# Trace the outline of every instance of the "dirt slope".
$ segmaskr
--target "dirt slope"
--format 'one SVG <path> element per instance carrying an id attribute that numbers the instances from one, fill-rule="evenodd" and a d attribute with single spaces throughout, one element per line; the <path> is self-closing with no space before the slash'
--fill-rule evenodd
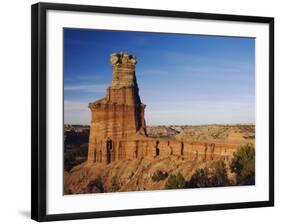
<path id="1" fill-rule="evenodd" d="M 75 167 L 69 172 L 64 173 L 65 188 L 64 190 L 66 194 L 73 193 L 110 192 L 123 191 L 164 189 L 166 180 L 152 181 L 153 174 L 159 170 L 163 172 L 167 172 L 169 174 L 176 174 L 181 173 L 187 181 L 189 179 L 196 168 L 207 166 L 209 164 L 196 161 L 187 161 L 177 156 L 172 156 L 164 158 L 157 158 L 153 160 L 145 159 L 141 159 L 118 161 L 112 163 L 108 165 L 98 164 L 89 164 L 86 162 Z"/>

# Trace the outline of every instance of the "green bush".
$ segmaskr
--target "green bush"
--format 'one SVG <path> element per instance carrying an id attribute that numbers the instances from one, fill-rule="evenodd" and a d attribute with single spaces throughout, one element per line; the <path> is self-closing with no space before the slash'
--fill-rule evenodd
<path id="1" fill-rule="evenodd" d="M 228 186 L 229 182 L 225 165 L 223 161 L 215 161 L 217 162 L 213 162 L 209 168 L 205 167 L 205 168 L 196 169 L 189 182 L 187 182 L 186 186 L 190 188 L 211 187 Z"/>
<path id="2" fill-rule="evenodd" d="M 229 185 L 229 181 L 228 179 L 226 167 L 224 162 L 222 161 L 215 161 L 211 166 L 211 173 L 210 182 L 212 186 L 225 186 Z"/>
<path id="3" fill-rule="evenodd" d="M 181 189 L 185 187 L 185 180 L 181 173 L 176 174 L 178 175 L 170 174 L 165 184 L 165 189 Z"/>
<path id="4" fill-rule="evenodd" d="M 236 174 L 236 180 L 238 185 L 254 185 L 255 183 L 255 149 L 253 144 L 247 144 L 245 145 L 240 147 L 233 155 L 233 157 L 230 164 L 230 171 Z"/>
<path id="5" fill-rule="evenodd" d="M 187 183 L 187 187 L 194 188 L 204 187 L 208 187 L 210 184 L 209 185 L 208 169 L 206 168 L 199 168 L 201 169 L 196 169 L 196 170 L 192 176 L 189 182 Z"/>
<path id="6" fill-rule="evenodd" d="M 160 170 L 158 170 L 154 173 L 153 173 L 152 177 L 152 181 L 155 182 L 156 182 L 166 179 L 168 177 L 168 173 L 164 171 L 164 172 Z"/>

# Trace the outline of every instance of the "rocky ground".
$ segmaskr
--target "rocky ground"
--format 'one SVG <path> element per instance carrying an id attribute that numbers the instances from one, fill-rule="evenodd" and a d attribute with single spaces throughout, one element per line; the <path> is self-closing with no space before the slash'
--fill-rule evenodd
<path id="1" fill-rule="evenodd" d="M 160 171 L 168 175 L 180 173 L 187 182 L 189 180 L 196 169 L 210 166 L 210 162 L 188 161 L 179 156 L 171 156 L 164 158 L 157 158 L 150 160 L 146 158 L 131 160 L 117 161 L 107 165 L 98 163 L 90 164 L 85 161 L 87 157 L 87 150 L 88 128 L 84 126 L 81 132 L 77 132 L 75 128 L 81 128 L 70 126 L 65 134 L 65 149 L 64 156 L 65 160 L 64 175 L 64 194 L 71 194 L 107 192 L 130 191 L 153 190 L 164 189 L 167 178 L 153 182 L 153 176 L 156 172 Z M 147 134 L 151 137 L 165 138 L 166 137 L 180 139 L 185 139 L 195 141 L 211 141 L 215 140 L 234 141 L 243 141 L 248 140 L 253 142 L 255 138 L 255 125 L 214 125 L 192 126 L 171 126 L 147 126 Z M 233 178 L 228 171 L 228 176 L 230 180 Z M 75 136 L 78 136 L 79 142 Z"/>
<path id="2" fill-rule="evenodd" d="M 178 125 L 156 126 L 147 126 L 147 134 L 151 137 L 174 137 L 178 139 L 182 139 L 181 138 L 195 141 L 224 140 L 232 140 L 255 139 L 255 125 L 217 125 L 196 125 L 195 126 L 189 125 Z"/>
<path id="3" fill-rule="evenodd" d="M 112 163 L 108 165 L 100 164 L 96 163 L 92 164 L 85 162 L 75 167 L 67 173 L 65 170 L 64 177 L 64 194 L 70 194 L 91 193 L 110 192 L 139 191 L 146 190 L 159 190 L 164 189 L 167 178 L 158 181 L 153 180 L 153 175 L 160 171 L 167 174 L 167 176 L 172 174 L 176 175 L 180 173 L 184 178 L 185 180 L 189 180 L 196 169 L 201 168 L 208 167 L 211 162 L 187 161 L 177 155 L 164 158 L 157 158 L 153 160 L 145 159 L 146 158 L 141 159 L 118 161 Z M 230 174 L 228 178 L 232 178 Z"/>

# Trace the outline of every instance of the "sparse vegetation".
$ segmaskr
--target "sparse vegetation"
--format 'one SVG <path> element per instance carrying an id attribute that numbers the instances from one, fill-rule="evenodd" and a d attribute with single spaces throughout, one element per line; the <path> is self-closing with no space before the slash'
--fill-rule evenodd
<path id="1" fill-rule="evenodd" d="M 223 161 L 216 161 L 215 163 L 214 161 L 208 169 L 207 167 L 203 168 L 197 169 L 193 175 L 192 176 L 189 182 L 186 183 L 186 187 L 192 188 L 205 187 L 212 187 L 227 186 L 229 185 L 229 181 L 227 175 L 227 171 L 225 165 Z"/>
<path id="2" fill-rule="evenodd" d="M 185 180 L 181 173 L 176 174 L 178 175 L 170 174 L 165 184 L 165 189 L 181 189 L 185 187 Z"/>
<path id="3" fill-rule="evenodd" d="M 85 161 L 86 161 L 88 152 L 88 144 L 86 143 L 87 144 L 77 145 L 79 146 L 74 146 L 65 150 L 64 155 L 64 170 L 68 171 L 72 169 L 75 166 Z"/>
<path id="4" fill-rule="evenodd" d="M 66 131 L 64 133 L 65 137 L 64 144 L 64 170 L 67 171 L 71 170 L 73 167 L 85 161 L 86 161 L 88 152 L 88 144 L 89 134 L 88 129 L 84 129 L 86 130 L 79 132 L 74 131 L 76 130 Z"/>
<path id="5" fill-rule="evenodd" d="M 159 181 L 164 180 L 168 177 L 168 173 L 164 171 L 164 172 L 160 170 L 158 170 L 154 173 L 153 173 L 152 177 L 152 181 L 154 182 L 158 182 Z"/>
<path id="6" fill-rule="evenodd" d="M 253 144 L 247 144 L 245 145 L 240 147 L 234 154 L 230 164 L 230 170 L 236 174 L 236 177 L 237 185 L 251 185 L 255 184 L 255 149 Z"/>
<path id="7" fill-rule="evenodd" d="M 226 166 L 224 162 L 222 161 L 217 161 L 212 163 L 210 170 L 211 168 L 211 182 L 213 186 L 225 186 L 229 185 L 229 181 L 228 179 Z"/>
<path id="8" fill-rule="evenodd" d="M 186 186 L 191 188 L 202 187 L 207 187 L 209 185 L 208 168 L 205 167 L 205 168 L 196 169 L 195 173 L 192 176 L 189 182 L 187 182 Z"/>
<path id="9" fill-rule="evenodd" d="M 136 160 L 127 160 L 125 167 L 122 161 L 113 164 L 109 166 L 98 163 L 90 167 L 85 162 L 87 158 L 88 151 L 89 127 L 71 126 L 65 127 L 64 173 L 65 177 L 64 194 L 91 193 L 145 190 L 168 189 L 193 188 L 206 187 L 214 187 L 234 185 L 250 185 L 255 184 L 255 146 L 250 144 L 241 146 L 234 154 L 231 160 L 217 161 L 218 157 L 213 157 L 214 161 L 208 160 L 204 161 L 198 160 L 194 161 L 184 160 L 175 156 L 171 156 L 164 157 L 160 160 L 152 160 L 143 158 L 144 161 L 135 166 Z M 191 140 L 199 140 L 206 139 L 211 142 L 214 139 L 226 139 L 231 138 L 232 141 L 249 140 L 251 143 L 255 136 L 255 125 L 204 125 L 202 126 L 171 126 L 171 128 L 163 126 L 161 128 L 155 127 L 150 127 L 150 134 L 158 136 L 171 138 L 178 136 L 184 139 L 189 136 Z M 176 174 L 180 170 L 184 170 L 184 172 Z M 77 137 L 79 139 L 71 139 Z"/>
<path id="10" fill-rule="evenodd" d="M 163 126 L 165 125 L 159 126 L 146 126 L 148 136 L 153 137 L 159 138 L 164 137 L 170 137 L 181 136 L 181 138 L 187 138 L 198 141 L 205 140 L 226 140 L 231 134 L 236 133 L 237 136 L 242 139 L 250 139 L 250 140 L 255 138 L 255 125 L 250 124 L 248 125 L 222 125 L 215 124 L 211 125 L 171 125 Z"/>

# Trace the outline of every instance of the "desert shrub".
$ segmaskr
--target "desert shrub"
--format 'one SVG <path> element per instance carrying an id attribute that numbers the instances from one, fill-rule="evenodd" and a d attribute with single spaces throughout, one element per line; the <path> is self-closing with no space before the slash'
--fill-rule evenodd
<path id="1" fill-rule="evenodd" d="M 89 133 L 87 131 L 79 132 L 70 131 L 68 132 L 64 132 L 65 136 L 65 140 L 64 141 L 66 145 L 80 145 L 84 143 L 87 143 L 89 140 Z"/>
<path id="2" fill-rule="evenodd" d="M 253 144 L 247 144 L 245 145 L 240 147 L 233 155 L 233 157 L 230 164 L 230 170 L 236 174 L 236 180 L 238 185 L 251 185 L 255 184 L 255 149 Z"/>
<path id="3" fill-rule="evenodd" d="M 164 171 L 164 172 L 160 170 L 158 170 L 154 173 L 153 173 L 152 177 L 152 181 L 155 182 L 156 182 L 166 179 L 168 177 L 168 173 Z"/>
<path id="4" fill-rule="evenodd" d="M 190 180 L 187 184 L 187 187 L 194 188 L 201 187 L 205 187 L 209 186 L 209 185 L 208 168 L 201 168 L 200 169 L 196 169 Z"/>
<path id="5" fill-rule="evenodd" d="M 227 174 L 227 170 L 224 162 L 222 161 L 215 161 L 211 166 L 211 174 L 210 181 L 212 186 L 225 186 L 229 185 L 229 182 Z"/>
<path id="6" fill-rule="evenodd" d="M 88 143 L 83 143 L 85 144 L 81 144 L 79 147 L 79 149 L 76 153 L 76 156 L 85 157 L 87 157 L 88 153 Z"/>
<path id="7" fill-rule="evenodd" d="M 65 171 L 69 171 L 75 166 L 87 160 L 88 148 L 88 143 L 84 143 L 84 144 L 77 146 L 72 146 L 65 150 L 64 155 L 64 169 Z"/>
<path id="8" fill-rule="evenodd" d="M 104 191 L 103 182 L 101 176 L 96 177 L 93 181 L 92 179 L 88 184 L 86 188 L 86 193 L 103 193 Z"/>
<path id="9" fill-rule="evenodd" d="M 178 175 L 170 174 L 165 184 L 165 189 L 180 189 L 185 187 L 185 180 L 181 173 L 176 174 Z"/>
<path id="10" fill-rule="evenodd" d="M 192 176 L 189 182 L 186 183 L 186 186 L 191 188 L 206 187 L 214 187 L 225 186 L 229 185 L 229 181 L 227 175 L 227 171 L 225 165 L 223 161 L 215 161 L 217 162 L 213 162 L 209 168 L 205 167 L 205 168 L 196 169 L 195 173 Z"/>

